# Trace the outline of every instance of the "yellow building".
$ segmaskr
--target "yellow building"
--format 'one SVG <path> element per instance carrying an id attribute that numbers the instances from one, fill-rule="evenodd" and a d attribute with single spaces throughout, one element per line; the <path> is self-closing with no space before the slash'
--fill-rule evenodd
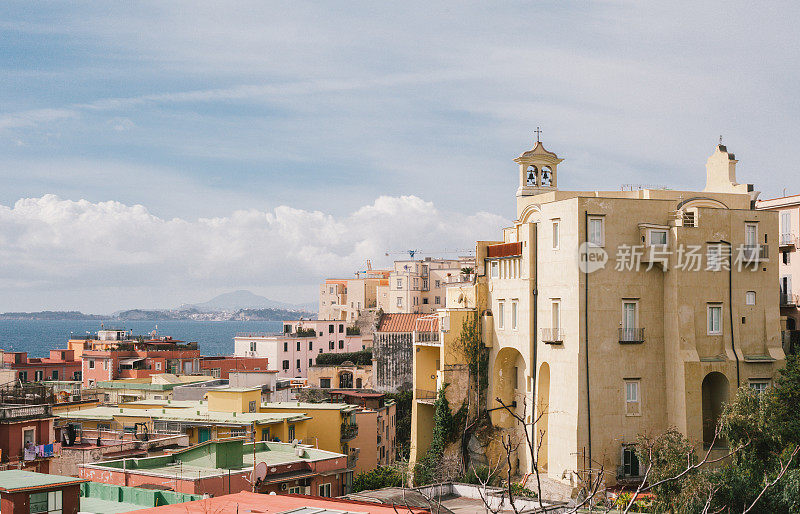
<path id="1" fill-rule="evenodd" d="M 314 403 L 292 402 L 278 402 L 261 404 L 261 412 L 268 413 L 279 413 L 302 412 L 308 416 L 306 437 L 297 437 L 302 443 L 312 445 L 320 449 L 350 455 L 349 442 L 358 435 L 358 427 L 354 415 L 359 406 L 341 403 Z"/>
<path id="2" fill-rule="evenodd" d="M 541 432 L 540 469 L 554 480 L 575 484 L 583 465 L 610 470 L 609 481 L 638 478 L 641 472 L 631 446 L 638 434 L 660 432 L 673 425 L 698 444 L 709 444 L 723 404 L 739 387 L 766 388 L 784 359 L 779 325 L 777 245 L 779 235 L 777 213 L 753 209 L 758 194 L 751 185 L 736 183 L 734 156 L 720 144 L 706 163 L 706 187 L 702 192 L 652 189 L 576 192 L 557 189 L 561 159 L 538 143 L 515 160 L 519 166 L 516 221 L 495 241 L 480 241 L 476 248 L 476 284 L 448 291 L 446 308 L 438 311 L 440 336 L 415 341 L 414 404 L 412 411 L 412 463 L 427 450 L 431 433 L 432 403 L 437 387 L 454 381 L 458 362 L 450 354 L 465 315 L 479 316 L 484 343 L 489 349 L 487 406 L 490 410 L 500 407 L 499 398 L 530 423 L 541 415 L 534 431 Z M 504 431 L 518 432 L 522 429 L 503 408 L 491 411 L 492 424 Z M 517 471 L 522 474 L 532 471 L 527 452 L 520 451 Z M 458 388 L 448 388 L 447 394 L 458 395 Z"/>

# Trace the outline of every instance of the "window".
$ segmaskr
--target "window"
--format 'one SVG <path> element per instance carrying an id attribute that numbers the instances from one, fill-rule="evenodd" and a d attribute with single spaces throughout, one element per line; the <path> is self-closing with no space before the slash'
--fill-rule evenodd
<path id="1" fill-rule="evenodd" d="M 745 245 L 749 247 L 755 247 L 758 243 L 758 233 L 757 228 L 759 227 L 755 224 L 750 223 L 745 225 Z"/>
<path id="2" fill-rule="evenodd" d="M 268 427 L 262 429 L 262 435 L 261 440 L 264 441 L 269 441 L 270 439 L 270 428 Z"/>
<path id="3" fill-rule="evenodd" d="M 551 301 L 551 316 L 552 328 L 557 336 L 560 327 L 560 299 L 555 299 Z"/>
<path id="4" fill-rule="evenodd" d="M 59 376 L 58 370 L 53 370 L 52 373 L 52 380 L 58 380 Z"/>
<path id="5" fill-rule="evenodd" d="M 35 373 L 35 381 L 42 381 L 43 379 L 43 371 L 41 370 L 36 370 Z"/>
<path id="6" fill-rule="evenodd" d="M 503 330 L 504 326 L 504 302 L 500 301 L 498 304 L 498 328 Z"/>
<path id="7" fill-rule="evenodd" d="M 511 326 L 512 330 L 516 330 L 518 327 L 518 301 L 511 301 Z"/>
<path id="8" fill-rule="evenodd" d="M 435 304 L 438 305 L 441 303 L 440 298 L 439 296 L 436 296 L 434 300 L 435 300 Z"/>
<path id="9" fill-rule="evenodd" d="M 435 282 L 435 286 L 436 288 L 440 288 L 440 284 L 441 284 L 440 280 L 436 280 Z"/>
<path id="10" fill-rule="evenodd" d="M 296 366 L 297 370 L 300 370 L 301 368 L 301 361 L 302 360 L 298 359 L 296 361 Z"/>
<path id="11" fill-rule="evenodd" d="M 722 312 L 722 306 L 718 304 L 716 305 L 708 305 L 707 310 L 707 318 L 708 322 L 707 333 L 710 335 L 720 335 L 722 332 L 721 324 Z"/>
<path id="12" fill-rule="evenodd" d="M 707 263 L 706 270 L 713 271 L 719 271 L 724 268 L 725 261 L 723 253 L 723 245 L 719 244 L 709 244 L 707 248 Z"/>
<path id="13" fill-rule="evenodd" d="M 284 342 L 284 352 L 288 352 L 288 342 Z"/>
<path id="14" fill-rule="evenodd" d="M 649 232 L 649 245 L 667 245 L 667 231 L 663 230 L 651 229 Z"/>
<path id="15" fill-rule="evenodd" d="M 155 368 L 158 372 L 159 371 L 162 369 L 162 365 L 161 362 L 156 362 L 155 364 Z"/>
<path id="16" fill-rule="evenodd" d="M 331 379 L 329 378 L 321 378 L 319 384 L 320 384 L 320 388 L 322 388 L 326 389 L 331 387 Z"/>
<path id="17" fill-rule="evenodd" d="M 325 484 L 320 484 L 318 487 L 318 496 L 325 497 L 331 497 L 331 486 L 330 482 Z"/>
<path id="18" fill-rule="evenodd" d="M 313 359 L 309 358 L 308 361 L 308 365 L 309 367 L 313 366 Z"/>
<path id="19" fill-rule="evenodd" d="M 785 266 L 786 265 L 790 264 L 791 259 L 790 258 L 790 252 L 783 252 L 782 255 L 782 262 Z"/>
<path id="20" fill-rule="evenodd" d="M 34 427 L 29 429 L 24 429 L 23 432 L 23 442 L 24 446 L 26 446 L 30 444 L 35 444 L 35 431 Z"/>
<path id="21" fill-rule="evenodd" d="M 19 376 L 19 380 L 24 383 L 28 382 L 27 375 L 27 371 L 20 371 L 18 375 Z"/>
<path id="22" fill-rule="evenodd" d="M 641 411 L 640 405 L 641 401 L 640 396 L 640 383 L 639 379 L 629 379 L 625 381 L 625 396 L 626 416 L 636 416 L 640 415 Z"/>
<path id="23" fill-rule="evenodd" d="M 289 441 L 293 441 L 295 438 L 295 425 L 293 424 L 288 426 L 288 439 Z"/>
<path id="24" fill-rule="evenodd" d="M 296 344 L 296 351 L 298 351 L 298 353 L 301 349 L 301 345 L 300 341 L 297 341 Z"/>
<path id="25" fill-rule="evenodd" d="M 338 328 L 338 332 L 341 333 L 345 332 L 344 331 L 344 326 L 343 324 L 339 324 Z"/>
<path id="26" fill-rule="evenodd" d="M 344 342 L 345 341 L 341 340 L 339 342 L 339 349 L 344 349 Z"/>
<path id="27" fill-rule="evenodd" d="M 255 352 L 256 350 L 256 343 L 255 341 L 251 341 L 250 344 L 250 350 L 251 352 Z"/>
<path id="28" fill-rule="evenodd" d="M 559 249 L 560 243 L 560 222 L 556 219 L 552 224 L 552 228 L 553 232 L 552 237 L 552 247 L 554 250 Z"/>
<path id="29" fill-rule="evenodd" d="M 311 351 L 313 350 L 313 343 L 314 342 L 310 341 L 308 343 L 308 350 Z"/>
<path id="30" fill-rule="evenodd" d="M 748 305 L 755 305 L 756 303 L 756 293 L 753 291 L 747 291 L 745 297 L 745 304 Z"/>
<path id="31" fill-rule="evenodd" d="M 248 405 L 249 411 L 251 413 L 255 413 L 256 411 L 256 401 L 250 401 Z"/>
<path id="32" fill-rule="evenodd" d="M 396 285 L 397 289 L 402 289 L 402 279 L 398 278 L 396 281 Z"/>
<path id="33" fill-rule="evenodd" d="M 109 368 L 109 361 L 108 359 L 104 359 L 103 362 L 103 366 L 105 370 L 108 370 Z"/>
<path id="34" fill-rule="evenodd" d="M 638 458 L 636 454 L 636 450 L 635 445 L 623 445 L 622 466 L 623 476 L 628 477 L 640 477 L 640 467 Z"/>
<path id="35" fill-rule="evenodd" d="M 74 371 L 73 374 L 73 380 L 77 381 L 81 380 L 81 372 L 79 371 Z"/>
<path id="36" fill-rule="evenodd" d="M 44 513 L 53 514 L 62 514 L 62 493 L 61 489 L 56 491 L 31 493 L 29 499 L 29 512 L 32 514 Z"/>
<path id="37" fill-rule="evenodd" d="M 490 268 L 491 278 L 499 278 L 499 262 L 497 261 L 492 261 L 490 264 Z"/>
<path id="38" fill-rule="evenodd" d="M 758 393 L 760 394 L 766 391 L 769 386 L 769 381 L 765 380 L 750 380 L 750 387 Z"/>
<path id="39" fill-rule="evenodd" d="M 429 304 L 429 299 L 427 298 L 423 298 L 423 305 L 425 305 Z"/>
<path id="40" fill-rule="evenodd" d="M 246 429 L 244 428 L 231 428 L 230 431 L 230 436 L 233 437 L 242 437 L 246 436 Z"/>
<path id="41" fill-rule="evenodd" d="M 623 313 L 622 326 L 624 330 L 629 330 L 637 328 L 637 302 L 633 301 L 623 301 Z"/>
<path id="42" fill-rule="evenodd" d="M 88 362 L 88 365 L 89 369 L 94 369 L 95 367 L 95 363 L 94 359 L 90 359 Z"/>
<path id="43" fill-rule="evenodd" d="M 329 350 L 333 350 L 335 349 L 335 345 L 334 341 L 329 341 Z"/>
<path id="44" fill-rule="evenodd" d="M 334 325 L 332 324 L 330 324 L 328 328 L 329 328 L 329 333 L 333 333 L 334 331 Z"/>
<path id="45" fill-rule="evenodd" d="M 602 218 L 589 218 L 588 235 L 588 241 L 590 245 L 595 246 L 604 246 L 604 223 Z"/>
<path id="46" fill-rule="evenodd" d="M 284 370 L 288 370 L 290 366 L 289 361 L 290 360 L 283 360 L 282 365 L 282 369 Z"/>
<path id="47" fill-rule="evenodd" d="M 397 306 L 398 308 L 402 308 L 403 304 L 402 297 L 397 297 Z"/>
<path id="48" fill-rule="evenodd" d="M 298 486 L 288 487 L 288 493 L 291 494 L 302 494 L 302 487 Z"/>
<path id="49" fill-rule="evenodd" d="M 792 242 L 792 234 L 791 217 L 791 213 L 787 211 L 788 212 L 782 212 L 780 220 L 781 244 L 787 244 Z"/>

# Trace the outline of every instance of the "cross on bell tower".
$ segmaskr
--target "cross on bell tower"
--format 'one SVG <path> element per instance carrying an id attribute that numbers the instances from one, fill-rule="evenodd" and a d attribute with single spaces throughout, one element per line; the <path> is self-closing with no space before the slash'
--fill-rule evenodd
<path id="1" fill-rule="evenodd" d="M 514 160 L 520 167 L 520 183 L 517 192 L 517 196 L 530 196 L 557 189 L 557 165 L 563 161 L 556 154 L 545 149 L 540 139 L 541 129 L 537 126 L 535 131 L 536 141 L 534 148 L 522 154 Z"/>

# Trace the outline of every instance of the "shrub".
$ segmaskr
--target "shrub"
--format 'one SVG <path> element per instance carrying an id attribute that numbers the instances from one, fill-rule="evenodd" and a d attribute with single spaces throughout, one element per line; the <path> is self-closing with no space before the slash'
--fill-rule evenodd
<path id="1" fill-rule="evenodd" d="M 322 365 L 333 366 L 340 365 L 346 361 L 352 362 L 357 365 L 372 365 L 372 349 L 366 349 L 357 352 L 343 353 L 326 353 L 318 354 L 316 358 L 316 365 Z"/>

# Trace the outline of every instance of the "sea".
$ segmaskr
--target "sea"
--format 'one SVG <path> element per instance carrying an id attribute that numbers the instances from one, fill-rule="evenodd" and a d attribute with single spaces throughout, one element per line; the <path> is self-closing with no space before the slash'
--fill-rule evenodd
<path id="1" fill-rule="evenodd" d="M 0 350 L 28 352 L 29 357 L 48 357 L 50 349 L 66 348 L 68 338 L 96 333 L 101 327 L 101 323 L 107 328 L 132 330 L 134 335 L 146 335 L 157 329 L 158 336 L 170 336 L 174 339 L 190 342 L 197 342 L 202 355 L 232 355 L 234 350 L 234 336 L 239 332 L 281 332 L 283 322 L 277 321 L 193 321 L 187 320 L 149 321 L 134 321 L 54 320 L 0 320 Z"/>

